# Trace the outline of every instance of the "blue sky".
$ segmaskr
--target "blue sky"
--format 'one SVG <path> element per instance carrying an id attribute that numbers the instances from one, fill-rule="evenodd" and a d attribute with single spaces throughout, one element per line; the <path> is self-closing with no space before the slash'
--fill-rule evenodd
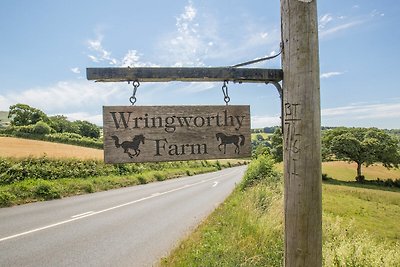
<path id="1" fill-rule="evenodd" d="M 279 52 L 280 34 L 280 0 L 258 0 L 246 1 L 230 0 L 154 1 L 116 0 L 112 1 L 90 0 L 1 0 L 0 5 L 0 110 L 8 110 L 11 104 L 25 103 L 40 109 L 50 115 L 62 114 L 73 120 L 82 118 L 101 125 L 103 105 L 128 105 L 133 86 L 124 83 L 96 83 L 86 80 L 86 67 L 157 66 L 228 66 Z M 395 0 L 319 0 L 318 7 L 320 58 L 322 126 L 351 126 L 389 128 L 400 128 L 400 103 L 399 76 L 400 52 L 398 42 L 400 38 L 400 2 Z M 221 83 L 175 83 L 142 83 L 137 92 L 137 105 L 224 105 Z M 274 87 L 261 84 L 230 84 L 228 86 L 232 104 L 250 104 L 253 128 L 279 125 L 280 107 L 279 97 Z M 270 61 L 256 64 L 251 67 L 281 68 L 280 58 Z"/>

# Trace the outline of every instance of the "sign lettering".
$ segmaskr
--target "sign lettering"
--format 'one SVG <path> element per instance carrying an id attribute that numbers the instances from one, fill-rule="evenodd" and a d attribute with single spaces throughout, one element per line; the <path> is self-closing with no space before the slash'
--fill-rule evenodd
<path id="1" fill-rule="evenodd" d="M 251 156 L 250 119 L 250 106 L 108 106 L 103 108 L 104 142 L 104 155 L 106 163 L 147 162 L 173 161 L 205 159 L 239 158 Z"/>

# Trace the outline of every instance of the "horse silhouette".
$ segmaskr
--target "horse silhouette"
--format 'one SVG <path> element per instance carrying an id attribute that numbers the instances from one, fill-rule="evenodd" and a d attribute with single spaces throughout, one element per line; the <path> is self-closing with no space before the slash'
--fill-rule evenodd
<path id="1" fill-rule="evenodd" d="M 242 135 L 226 135 L 222 133 L 217 133 L 216 135 L 217 141 L 220 141 L 220 144 L 218 146 L 219 151 L 223 151 L 221 150 L 221 146 L 224 146 L 224 154 L 226 154 L 226 146 L 227 144 L 231 144 L 235 145 L 235 153 L 239 154 L 240 153 L 240 149 L 239 145 L 242 146 L 243 146 L 245 141 L 245 137 Z M 240 145 L 239 143 L 240 140 Z"/>
<path id="2" fill-rule="evenodd" d="M 144 144 L 145 136 L 144 138 L 143 134 L 139 134 L 141 135 L 135 135 L 132 140 L 133 141 L 125 141 L 121 143 L 119 143 L 119 139 L 116 135 L 110 137 L 115 141 L 115 147 L 117 148 L 121 147 L 124 149 L 124 153 L 128 154 L 129 157 L 132 158 L 135 156 L 139 156 L 140 152 L 139 145 L 140 147 L 140 143 Z M 134 154 L 130 153 L 128 149 L 132 149 L 134 152 Z"/>

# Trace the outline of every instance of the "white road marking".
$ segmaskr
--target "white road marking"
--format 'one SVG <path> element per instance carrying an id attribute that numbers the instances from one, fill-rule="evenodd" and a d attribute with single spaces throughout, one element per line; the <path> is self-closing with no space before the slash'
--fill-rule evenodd
<path id="1" fill-rule="evenodd" d="M 119 205 L 102 210 L 94 212 L 88 212 L 81 214 L 73 216 L 73 218 L 56 223 L 45 226 L 20 233 L 2 238 L 0 238 L 0 242 L 1 242 L 22 236 L 41 231 L 61 225 L 65 224 L 85 218 L 113 210 L 137 203 L 146 200 L 177 191 L 181 190 L 201 184 L 213 180 L 223 177 L 224 176 L 231 175 L 235 171 L 220 175 L 219 176 L 203 180 L 192 184 L 188 184 L 180 187 L 163 192 L 157 194 L 153 194 L 147 197 L 146 197 Z"/>
<path id="2" fill-rule="evenodd" d="M 73 218 L 79 217 L 93 213 L 93 211 L 89 211 L 81 214 L 78 214 L 70 217 Z"/>
<path id="3" fill-rule="evenodd" d="M 219 182 L 217 181 L 215 181 L 213 185 L 212 186 L 212 187 L 216 187 L 217 186 Z"/>

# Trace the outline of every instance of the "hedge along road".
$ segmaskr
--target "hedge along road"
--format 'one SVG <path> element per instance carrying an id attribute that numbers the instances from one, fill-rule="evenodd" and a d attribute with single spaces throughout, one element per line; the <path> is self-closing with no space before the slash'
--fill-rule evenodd
<path id="1" fill-rule="evenodd" d="M 169 253 L 174 246 L 192 230 L 228 196 L 242 177 L 246 167 L 242 166 L 216 172 L 115 190 L 20 206 L 0 209 L 0 266 L 152 266 Z"/>

